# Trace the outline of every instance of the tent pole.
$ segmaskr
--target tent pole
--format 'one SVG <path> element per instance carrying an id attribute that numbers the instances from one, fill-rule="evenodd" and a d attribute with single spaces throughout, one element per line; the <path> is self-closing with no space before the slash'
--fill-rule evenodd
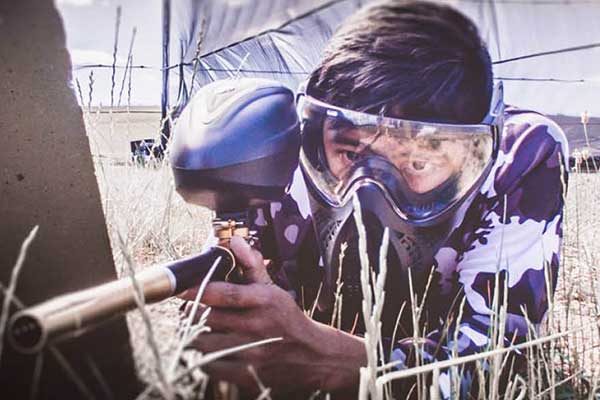
<path id="1" fill-rule="evenodd" d="M 171 0 L 162 0 L 162 82 L 161 105 L 161 129 L 160 146 L 158 150 L 158 155 L 161 159 L 166 149 L 168 141 L 170 137 L 170 121 L 168 120 L 169 94 L 169 53 L 170 31 Z"/>

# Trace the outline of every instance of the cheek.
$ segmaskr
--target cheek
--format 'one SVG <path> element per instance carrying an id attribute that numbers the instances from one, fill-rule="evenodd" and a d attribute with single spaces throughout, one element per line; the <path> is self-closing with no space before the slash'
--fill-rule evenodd
<path id="1" fill-rule="evenodd" d="M 442 155 L 440 158 L 444 162 L 439 166 L 451 173 L 455 172 L 462 167 L 466 154 L 469 149 L 463 142 L 457 142 L 450 142 L 444 143 L 440 146 L 439 150 L 439 154 Z"/>
<path id="2" fill-rule="evenodd" d="M 415 176 L 408 176 L 407 180 L 410 187 L 414 192 L 420 194 L 425 193 L 435 188 L 440 185 L 447 180 L 450 175 L 450 168 L 437 168 L 430 173 L 425 175 Z"/>
<path id="3" fill-rule="evenodd" d="M 343 166 L 342 165 L 339 154 L 334 151 L 331 150 L 326 148 L 325 152 L 327 164 L 328 164 L 329 169 L 333 174 L 335 176 L 339 178 L 339 175 Z"/>
<path id="4" fill-rule="evenodd" d="M 340 179 L 343 174 L 345 170 L 349 165 L 349 161 L 345 157 L 344 152 L 338 149 L 332 148 L 325 146 L 325 153 L 327 164 L 331 173 L 337 178 Z"/>

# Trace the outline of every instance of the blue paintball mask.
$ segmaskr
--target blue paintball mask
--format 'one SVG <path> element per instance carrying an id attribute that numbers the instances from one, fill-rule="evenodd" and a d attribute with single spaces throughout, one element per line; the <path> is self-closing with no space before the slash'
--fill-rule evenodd
<path id="1" fill-rule="evenodd" d="M 393 118 L 351 110 L 327 104 L 304 93 L 297 95 L 297 106 L 301 122 L 302 136 L 300 163 L 308 187 L 312 214 L 321 249 L 321 255 L 325 269 L 325 291 L 331 293 L 340 271 L 352 282 L 345 283 L 347 290 L 360 290 L 358 278 L 359 266 L 340 268 L 339 259 L 342 244 L 347 243 L 349 255 L 356 251 L 356 229 L 352 215 L 352 197 L 358 196 L 369 242 L 377 253 L 384 227 L 390 228 L 390 252 L 387 271 L 394 268 L 404 271 L 411 267 L 415 271 L 431 267 L 435 253 L 447 238 L 453 228 L 460 224 L 466 210 L 489 173 L 497 155 L 499 138 L 502 128 L 504 107 L 502 84 L 498 83 L 494 90 L 488 114 L 479 124 L 464 124 L 436 123 Z M 377 260 L 377 255 L 368 254 L 373 260 Z"/>

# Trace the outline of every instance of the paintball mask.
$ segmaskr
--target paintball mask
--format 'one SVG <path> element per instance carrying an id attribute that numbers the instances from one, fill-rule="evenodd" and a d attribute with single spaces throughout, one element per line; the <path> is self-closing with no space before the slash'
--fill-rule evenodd
<path id="1" fill-rule="evenodd" d="M 360 305 L 360 288 L 356 225 L 352 213 L 352 198 L 357 195 L 361 208 L 368 241 L 371 265 L 375 265 L 384 227 L 390 229 L 390 244 L 388 254 L 388 279 L 404 279 L 400 276 L 392 277 L 390 273 L 403 275 L 410 267 L 413 275 L 432 266 L 434 255 L 455 227 L 461 222 L 466 210 L 490 171 L 497 154 L 499 136 L 501 132 L 504 106 L 501 83 L 495 86 L 489 112 L 480 124 L 467 125 L 413 121 L 359 112 L 330 105 L 303 93 L 299 94 L 297 100 L 302 127 L 301 167 L 307 183 L 312 215 L 321 248 L 321 256 L 325 269 L 324 290 L 319 303 L 321 307 L 331 307 L 338 274 L 342 274 L 345 302 L 354 297 Z M 347 247 L 341 262 L 341 248 Z"/>

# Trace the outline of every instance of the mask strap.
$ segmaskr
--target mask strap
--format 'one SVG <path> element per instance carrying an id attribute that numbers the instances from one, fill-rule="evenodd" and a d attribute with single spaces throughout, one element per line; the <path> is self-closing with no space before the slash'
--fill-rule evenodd
<path id="1" fill-rule="evenodd" d="M 494 121 L 500 117 L 501 118 L 504 111 L 504 97 L 503 82 L 499 81 L 495 86 L 493 92 L 488 113 L 483 122 L 483 123 L 488 124 L 493 124 Z"/>

